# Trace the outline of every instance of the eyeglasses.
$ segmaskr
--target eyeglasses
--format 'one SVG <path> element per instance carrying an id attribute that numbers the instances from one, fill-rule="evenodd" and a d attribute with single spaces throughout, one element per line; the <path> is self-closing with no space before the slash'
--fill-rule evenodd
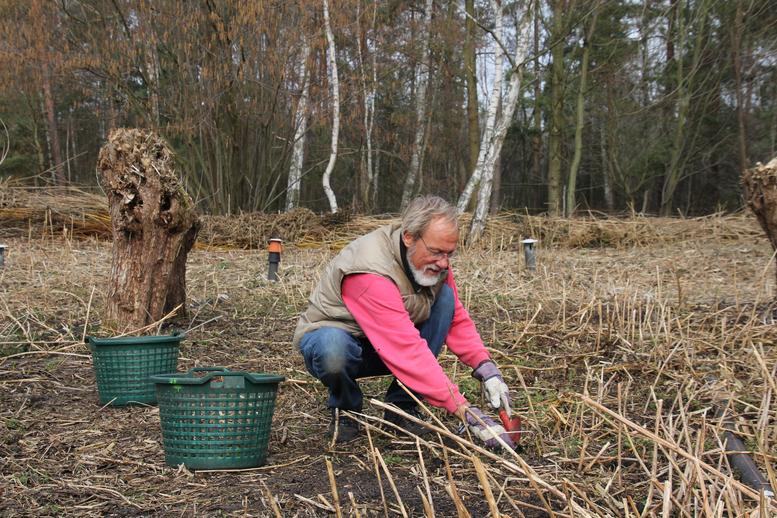
<path id="1" fill-rule="evenodd" d="M 431 256 L 437 260 L 447 259 L 449 260 L 455 256 L 456 251 L 446 252 L 440 250 L 435 248 L 430 248 L 426 243 L 422 236 L 418 236 Z"/>

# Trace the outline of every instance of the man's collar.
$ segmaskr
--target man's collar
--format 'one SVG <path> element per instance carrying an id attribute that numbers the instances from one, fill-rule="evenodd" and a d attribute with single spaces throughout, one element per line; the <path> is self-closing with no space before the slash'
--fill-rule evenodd
<path id="1" fill-rule="evenodd" d="M 410 281 L 415 293 L 421 292 L 420 291 L 424 287 L 417 283 L 410 267 L 407 256 L 407 251 L 408 249 L 404 242 L 401 232 L 399 238 L 400 244 L 400 253 L 403 266 L 405 272 L 407 276 Z"/>

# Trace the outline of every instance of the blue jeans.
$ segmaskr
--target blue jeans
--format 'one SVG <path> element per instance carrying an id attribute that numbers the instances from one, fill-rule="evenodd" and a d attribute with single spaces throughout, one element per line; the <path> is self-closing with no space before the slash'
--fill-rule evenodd
<path id="1" fill-rule="evenodd" d="M 328 407 L 357 411 L 362 411 L 363 396 L 357 380 L 363 377 L 392 374 L 366 338 L 357 339 L 345 330 L 333 327 L 323 327 L 304 334 L 300 342 L 300 349 L 309 372 L 323 383 L 329 389 Z M 444 284 L 431 309 L 429 319 L 417 326 L 421 337 L 425 340 L 435 357 L 439 355 L 453 319 L 455 301 L 452 289 Z M 416 404 L 394 378 L 386 392 L 385 401 L 406 410 L 415 408 Z"/>

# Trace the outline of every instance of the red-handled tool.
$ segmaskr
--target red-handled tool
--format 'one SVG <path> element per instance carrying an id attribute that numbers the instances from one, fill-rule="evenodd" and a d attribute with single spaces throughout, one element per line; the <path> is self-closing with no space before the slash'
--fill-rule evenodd
<path id="1" fill-rule="evenodd" d="M 521 434 L 521 418 L 515 414 L 511 419 L 504 408 L 499 408 L 499 416 L 503 426 L 515 444 L 518 444 Z"/>

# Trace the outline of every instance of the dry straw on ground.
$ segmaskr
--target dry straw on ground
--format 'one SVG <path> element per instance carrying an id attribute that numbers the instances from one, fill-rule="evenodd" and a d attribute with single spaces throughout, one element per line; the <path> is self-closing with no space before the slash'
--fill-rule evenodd
<path id="1" fill-rule="evenodd" d="M 286 243 L 278 283 L 266 282 L 267 254 L 225 241 L 191 253 L 188 276 L 191 319 L 175 324 L 190 331 L 183 343 L 181 369 L 207 364 L 287 376 L 277 402 L 267 467 L 239 472 L 191 472 L 165 466 L 156 407 L 99 408 L 84 334 L 100 334 L 111 244 L 103 240 L 79 239 L 30 224 L 3 240 L 9 246 L 5 269 L 0 270 L 0 349 L 1 484 L 0 515 L 104 515 L 351 516 L 632 516 L 774 516 L 774 504 L 760 500 L 733 476 L 723 451 L 723 426 L 714 416 L 714 405 L 730 400 L 729 413 L 759 469 L 775 484 L 777 334 L 772 323 L 773 261 L 771 248 L 752 217 L 719 215 L 691 220 L 632 217 L 558 220 L 504 213 L 493 219 L 483 242 L 463 248 L 454 265 L 461 295 L 514 392 L 515 406 L 527 425 L 521 453 L 490 452 L 456 434 L 454 421 L 433 408 L 432 435 L 420 438 L 392 431 L 381 423 L 384 407 L 380 400 L 387 381 L 378 377 L 364 382 L 367 402 L 363 414 L 354 416 L 367 426 L 370 436 L 344 447 L 332 448 L 326 439 L 325 390 L 309 376 L 290 343 L 293 327 L 322 266 L 349 238 L 388 220 L 356 217 L 305 235 L 305 222 Z M 446 370 L 474 402 L 480 398 L 469 371 L 446 352 L 441 359 Z M 526 272 L 518 240 L 538 236 L 537 271 Z"/>

